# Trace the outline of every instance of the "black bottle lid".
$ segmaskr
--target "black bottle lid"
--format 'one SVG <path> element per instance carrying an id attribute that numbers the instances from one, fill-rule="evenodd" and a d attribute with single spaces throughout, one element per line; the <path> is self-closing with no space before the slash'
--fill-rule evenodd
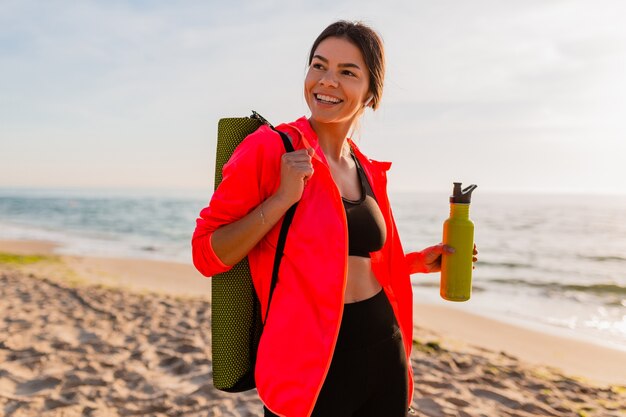
<path id="1" fill-rule="evenodd" d="M 473 191 L 477 188 L 477 185 L 473 184 L 469 186 L 464 189 L 461 189 L 462 183 L 460 182 L 454 182 L 453 194 L 450 198 L 450 203 L 457 204 L 471 204 L 471 195 Z"/>

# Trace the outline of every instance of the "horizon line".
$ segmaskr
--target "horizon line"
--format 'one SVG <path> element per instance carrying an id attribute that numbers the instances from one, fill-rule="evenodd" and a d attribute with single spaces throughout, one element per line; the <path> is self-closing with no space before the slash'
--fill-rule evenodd
<path id="1" fill-rule="evenodd" d="M 63 186 L 14 186 L 0 185 L 0 193 L 13 191 L 18 192 L 61 192 L 65 191 L 72 192 L 121 192 L 126 193 L 135 191 L 136 192 L 152 193 L 157 192 L 180 193 L 207 193 L 212 194 L 213 190 L 212 184 L 206 187 L 138 186 L 75 186 L 71 185 Z M 496 187 L 491 188 L 482 186 L 480 192 L 491 194 L 501 194 L 506 195 L 519 193 L 529 195 L 586 195 L 609 196 L 626 196 L 626 190 L 598 190 L 582 189 L 578 190 L 568 189 L 532 188 L 504 189 Z M 420 193 L 431 194 L 448 194 L 450 190 L 427 188 L 420 189 L 416 188 L 396 187 L 388 187 L 388 194 Z"/>

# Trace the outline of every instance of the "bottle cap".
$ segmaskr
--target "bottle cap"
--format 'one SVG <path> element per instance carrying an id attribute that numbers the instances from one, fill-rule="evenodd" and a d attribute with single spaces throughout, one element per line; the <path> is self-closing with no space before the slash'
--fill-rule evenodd
<path id="1" fill-rule="evenodd" d="M 450 198 L 450 203 L 457 204 L 471 204 L 471 195 L 473 191 L 477 188 L 477 185 L 473 184 L 469 186 L 464 189 L 461 189 L 462 183 L 460 182 L 454 182 L 453 194 Z"/>

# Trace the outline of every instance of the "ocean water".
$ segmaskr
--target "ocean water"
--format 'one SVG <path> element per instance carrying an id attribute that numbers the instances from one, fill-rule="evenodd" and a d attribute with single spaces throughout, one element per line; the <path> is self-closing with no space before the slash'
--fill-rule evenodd
<path id="1" fill-rule="evenodd" d="M 479 188 L 474 194 L 470 215 L 476 226 L 475 239 L 480 253 L 474 274 L 472 299 L 464 303 L 450 303 L 439 298 L 439 274 L 417 274 L 412 277 L 416 301 L 446 305 L 547 332 L 584 339 L 626 351 L 626 196 L 556 195 L 526 194 L 520 195 L 487 193 Z M 100 256 L 146 258 L 191 263 L 190 240 L 198 213 L 209 201 L 210 191 L 87 190 L 65 189 L 46 190 L 26 189 L 0 189 L 0 239 L 42 239 L 60 242 L 60 253 Z M 449 214 L 448 193 L 392 193 L 390 197 L 405 251 L 420 250 L 441 241 L 442 224 Z"/>
<path id="2" fill-rule="evenodd" d="M 626 351 L 626 196 L 556 195 L 514 195 L 482 193 L 478 188 L 474 193 L 469 215 L 475 225 L 475 241 L 479 250 L 479 260 L 473 273 L 473 293 L 470 301 L 462 303 L 446 302 L 457 308 L 552 333 L 584 339 Z M 441 240 L 443 222 L 449 215 L 448 203 L 445 195 L 411 194 L 393 195 L 394 212 L 405 251 L 418 250 Z M 439 273 L 420 276 L 414 274 L 414 298 L 422 302 L 441 303 L 438 293 Z"/>

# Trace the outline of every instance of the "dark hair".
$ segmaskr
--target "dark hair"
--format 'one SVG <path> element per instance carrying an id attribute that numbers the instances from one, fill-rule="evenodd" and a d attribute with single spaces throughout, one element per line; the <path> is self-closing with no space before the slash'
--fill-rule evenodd
<path id="1" fill-rule="evenodd" d="M 335 37 L 347 39 L 360 49 L 369 72 L 369 90 L 373 97 L 371 103 L 372 109 L 377 109 L 381 100 L 383 87 L 385 68 L 385 61 L 383 44 L 380 36 L 371 28 L 361 22 L 351 22 L 342 20 L 331 24 L 325 29 L 321 33 L 314 42 L 309 55 L 308 64 L 310 65 L 316 49 L 323 40 L 330 37 Z"/>

